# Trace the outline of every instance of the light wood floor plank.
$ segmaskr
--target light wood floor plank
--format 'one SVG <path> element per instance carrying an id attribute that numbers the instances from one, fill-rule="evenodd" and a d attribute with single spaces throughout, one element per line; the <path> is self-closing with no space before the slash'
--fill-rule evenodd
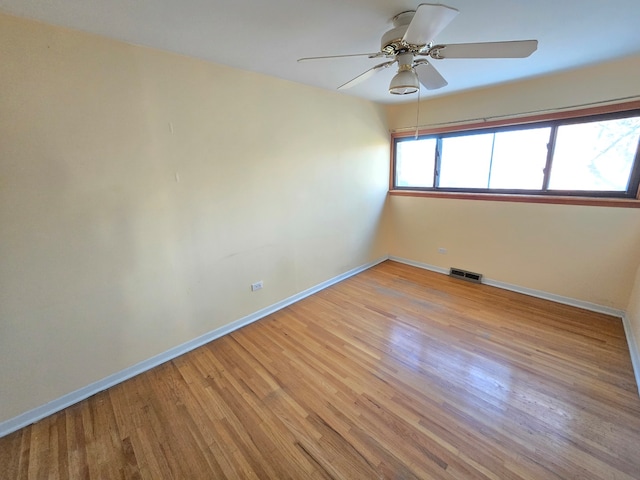
<path id="1" fill-rule="evenodd" d="M 640 402 L 620 319 L 457 279 L 388 261 L 82 402 L 0 440 L 0 477 L 10 479 L 199 479 L 226 478 L 259 479 L 569 479 L 640 479 Z"/>

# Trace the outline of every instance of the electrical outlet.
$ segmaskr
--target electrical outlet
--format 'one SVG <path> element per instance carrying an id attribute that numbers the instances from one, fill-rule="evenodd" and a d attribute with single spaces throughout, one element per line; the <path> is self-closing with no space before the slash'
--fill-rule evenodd
<path id="1" fill-rule="evenodd" d="M 259 290 L 263 288 L 263 281 L 258 281 L 258 282 L 251 284 L 251 291 L 255 291 Z"/>
<path id="2" fill-rule="evenodd" d="M 438 247 L 438 253 L 443 255 L 447 254 L 447 249 L 445 248 L 440 247 L 439 249 Z"/>

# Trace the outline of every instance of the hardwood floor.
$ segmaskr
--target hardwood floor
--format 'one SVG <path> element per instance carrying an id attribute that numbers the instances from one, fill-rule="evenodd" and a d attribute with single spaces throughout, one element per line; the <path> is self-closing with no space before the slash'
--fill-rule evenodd
<path id="1" fill-rule="evenodd" d="M 621 320 L 441 275 L 388 261 L 170 362 L 134 378 L 0 440 L 0 478 L 7 479 L 71 478 L 214 479 L 223 478 L 292 479 L 458 479 L 473 478 L 506 479 L 640 479 L 640 404 Z"/>

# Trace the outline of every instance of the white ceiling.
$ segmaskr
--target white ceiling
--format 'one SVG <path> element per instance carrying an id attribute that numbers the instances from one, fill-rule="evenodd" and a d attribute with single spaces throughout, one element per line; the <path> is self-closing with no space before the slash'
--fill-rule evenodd
<path id="1" fill-rule="evenodd" d="M 380 59 L 358 58 L 299 63 L 295 59 L 306 56 L 377 52 L 382 33 L 391 28 L 391 18 L 399 12 L 416 8 L 420 0 L 197 0 L 0 0 L 0 11 L 106 36 L 131 43 L 171 51 L 326 89 L 333 89 L 378 63 Z M 640 0 L 445 0 L 445 4 L 460 10 L 460 14 L 435 39 L 437 43 L 454 43 L 539 39 L 539 50 L 526 59 L 461 60 L 453 59 L 434 61 L 434 65 L 449 82 L 448 87 L 435 91 L 422 90 L 421 97 L 447 94 L 584 66 L 633 55 L 640 55 Z M 414 99 L 416 95 L 397 97 L 386 92 L 394 69 L 383 69 L 373 78 L 342 93 L 385 103 Z"/>

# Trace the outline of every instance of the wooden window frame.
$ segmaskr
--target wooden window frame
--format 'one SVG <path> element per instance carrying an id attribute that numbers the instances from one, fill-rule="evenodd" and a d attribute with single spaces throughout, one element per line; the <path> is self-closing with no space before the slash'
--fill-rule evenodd
<path id="1" fill-rule="evenodd" d="M 504 193 L 464 191 L 451 191 L 395 188 L 395 139 L 415 136 L 415 132 L 392 133 L 391 138 L 389 192 L 390 196 L 402 196 L 497 201 L 528 203 L 537 203 L 640 208 L 640 186 L 636 192 L 635 197 L 607 197 L 594 195 L 582 196 L 578 193 L 564 194 L 560 192 L 534 194 L 510 192 Z M 584 120 L 588 117 L 595 117 L 601 115 L 624 113 L 640 109 L 640 100 L 622 103 L 606 105 L 588 108 L 521 117 L 479 122 L 419 130 L 418 135 L 435 135 L 466 131 L 483 130 L 493 128 L 525 126 L 531 124 L 541 124 L 566 120 Z M 640 172 L 640 160 L 636 159 L 631 175 L 636 179 Z M 548 173 L 544 179 L 548 183 Z M 435 168 L 439 165 L 436 159 Z M 547 159 L 547 172 L 549 160 Z"/>

